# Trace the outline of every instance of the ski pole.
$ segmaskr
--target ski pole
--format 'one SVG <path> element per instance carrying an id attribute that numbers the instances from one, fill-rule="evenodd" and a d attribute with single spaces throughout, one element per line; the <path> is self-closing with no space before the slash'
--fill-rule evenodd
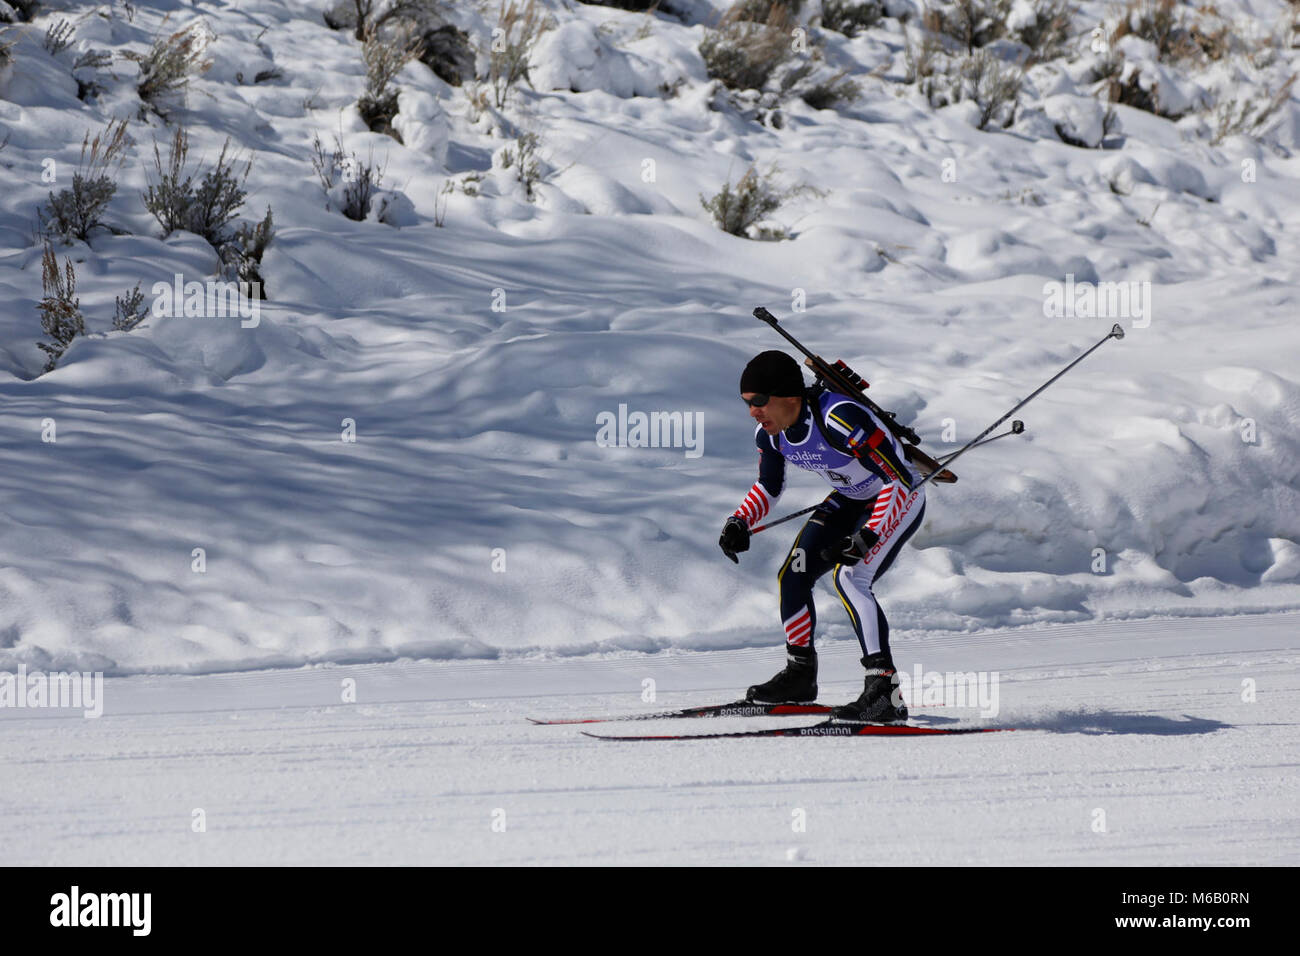
<path id="1" fill-rule="evenodd" d="M 1024 423 L 1020 420 L 1013 420 L 1011 429 L 1009 431 L 990 437 L 971 446 L 972 448 L 986 445 L 996 440 L 1015 434 L 1021 434 L 1024 430 Z M 957 453 L 953 453 L 953 455 L 938 459 L 940 465 L 944 465 Z"/>
<path id="2" fill-rule="evenodd" d="M 1117 322 L 1109 333 L 1071 362 L 1027 397 L 998 419 L 968 444 L 946 459 L 945 466 L 981 442 L 985 437 L 1086 357 L 1111 338 L 1123 339 L 1124 331 Z M 930 480 L 937 472 L 933 472 L 916 485 L 918 489 Z"/>
<path id="3" fill-rule="evenodd" d="M 785 522 L 814 510 L 820 505 L 814 505 L 809 507 L 795 512 L 783 517 L 762 525 L 756 526 L 750 529 L 751 535 L 763 530 Z"/>

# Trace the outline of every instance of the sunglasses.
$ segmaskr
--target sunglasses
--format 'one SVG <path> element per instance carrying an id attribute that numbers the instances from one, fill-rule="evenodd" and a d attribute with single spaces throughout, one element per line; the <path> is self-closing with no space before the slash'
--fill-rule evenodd
<path id="1" fill-rule="evenodd" d="M 752 398 L 746 399 L 742 396 L 742 400 L 748 405 L 752 407 L 763 407 L 768 403 L 771 396 L 763 393 L 755 393 Z"/>

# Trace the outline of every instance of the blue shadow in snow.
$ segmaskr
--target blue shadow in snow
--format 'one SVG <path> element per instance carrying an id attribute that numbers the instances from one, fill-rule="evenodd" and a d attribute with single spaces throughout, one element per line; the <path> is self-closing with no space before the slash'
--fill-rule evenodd
<path id="1" fill-rule="evenodd" d="M 1018 729 L 1030 729 L 1064 733 L 1076 733 L 1100 735 L 1122 734 L 1133 735 L 1187 735 L 1212 733 L 1233 726 L 1220 721 L 1184 715 L 1178 719 L 1158 715 L 1088 711 L 1057 712 L 1037 718 L 1014 719 L 1009 722 Z"/>

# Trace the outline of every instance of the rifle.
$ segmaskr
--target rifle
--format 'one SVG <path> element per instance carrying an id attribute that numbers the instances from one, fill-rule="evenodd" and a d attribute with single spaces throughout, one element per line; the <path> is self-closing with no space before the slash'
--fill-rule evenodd
<path id="1" fill-rule="evenodd" d="M 805 355 L 805 365 L 811 369 L 822 387 L 847 396 L 871 410 L 903 446 L 906 459 L 917 467 L 923 479 L 946 483 L 956 483 L 957 476 L 920 448 L 920 438 L 913 429 L 897 421 L 895 413 L 885 411 L 866 396 L 864 389 L 870 386 L 841 360 L 831 364 L 808 350 L 782 327 L 769 311 L 760 306 L 754 309 L 753 315 L 771 327 Z"/>

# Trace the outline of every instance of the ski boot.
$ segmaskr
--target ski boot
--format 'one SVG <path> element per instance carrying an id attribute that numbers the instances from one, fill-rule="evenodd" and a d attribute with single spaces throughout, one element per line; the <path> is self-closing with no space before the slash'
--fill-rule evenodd
<path id="1" fill-rule="evenodd" d="M 831 709 L 830 718 L 837 721 L 860 723 L 881 723 L 896 724 L 906 722 L 909 715 L 899 690 L 899 679 L 890 660 L 883 653 L 862 658 L 861 662 L 866 669 L 864 689 L 857 701 Z"/>
<path id="2" fill-rule="evenodd" d="M 818 689 L 816 681 L 817 673 L 817 655 L 814 649 L 787 645 L 787 666 L 769 681 L 749 687 L 745 700 L 756 703 L 810 703 L 816 700 Z"/>

